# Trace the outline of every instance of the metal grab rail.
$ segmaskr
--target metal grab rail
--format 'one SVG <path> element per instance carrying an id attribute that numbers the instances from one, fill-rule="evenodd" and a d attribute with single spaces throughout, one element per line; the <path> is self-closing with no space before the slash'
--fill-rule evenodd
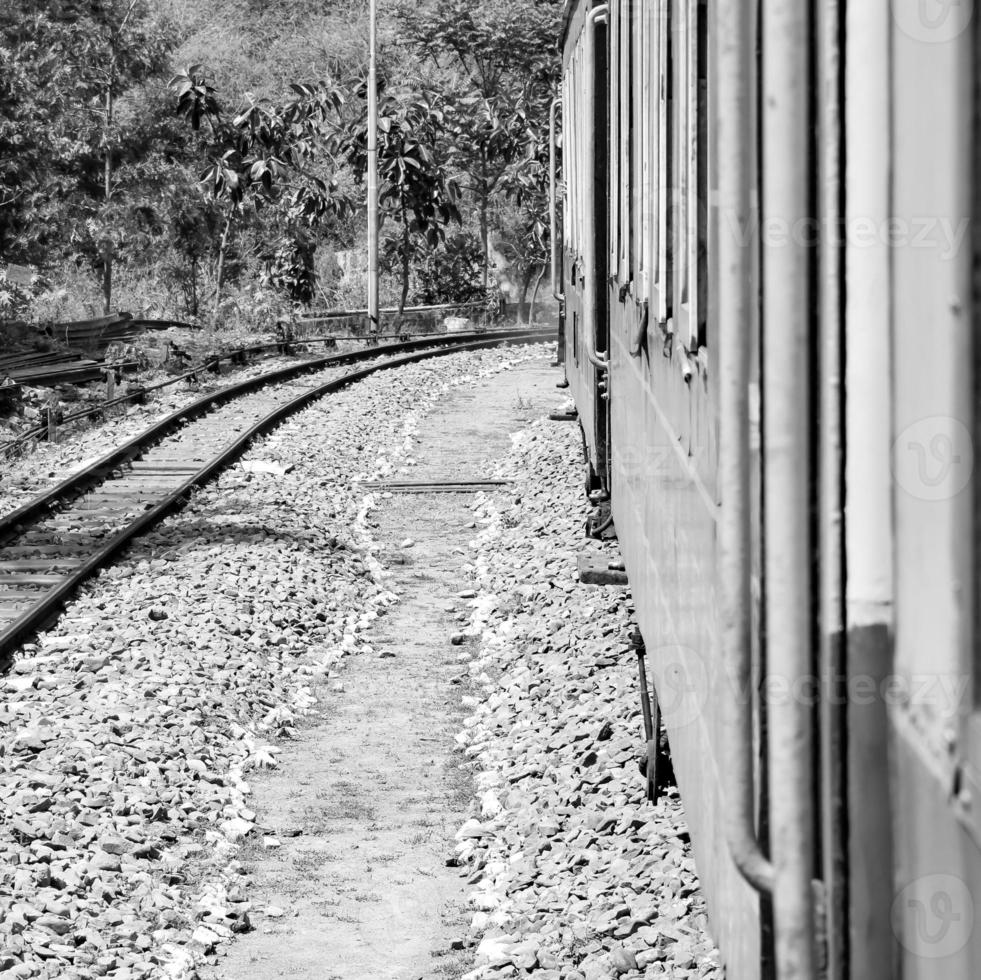
<path id="1" fill-rule="evenodd" d="M 583 237 L 585 275 L 583 309 L 583 338 L 584 352 L 588 361 L 600 371 L 608 371 L 608 357 L 596 351 L 594 329 L 595 312 L 598 305 L 598 284 L 595 277 L 596 251 L 595 236 L 588 227 Z M 595 33 L 597 25 L 607 23 L 609 8 L 608 3 L 592 8 L 587 17 L 584 28 L 585 40 L 584 48 L 585 52 L 584 84 L 591 86 L 596 73 L 596 46 Z M 586 148 L 587 166 L 591 168 L 596 158 L 597 131 L 593 102 L 591 98 L 588 116 Z"/>
<path id="2" fill-rule="evenodd" d="M 811 515 L 808 465 L 812 436 L 808 411 L 812 329 L 808 246 L 804 241 L 764 245 L 764 351 L 765 508 L 768 674 L 786 680 L 808 677 L 812 671 L 811 600 L 812 552 L 807 529 Z M 805 698 L 774 699 L 768 706 L 768 746 L 770 770 L 770 835 L 775 875 L 773 902 L 777 975 L 798 980 L 815 980 L 818 974 L 815 944 L 813 749 L 813 718 Z M 762 122 L 763 213 L 771 220 L 793 224 L 810 213 L 811 95 L 809 84 L 809 7 L 798 0 L 762 0 L 763 67 Z"/>
<path id="3" fill-rule="evenodd" d="M 774 868 L 761 849 L 756 833 L 751 682 L 750 490 L 749 395 L 751 345 L 745 331 L 752 322 L 753 293 L 752 278 L 753 250 L 724 229 L 719 235 L 719 474 L 721 505 L 719 529 L 722 657 L 730 686 L 723 701 L 726 763 L 726 835 L 732 860 L 746 881 L 761 893 L 773 892 Z M 735 227 L 750 227 L 752 173 L 745 145 L 745 128 L 752 115 L 748 58 L 752 49 L 751 27 L 741 0 L 720 0 L 718 5 L 717 54 L 719 73 L 718 145 L 719 149 L 719 205 L 721 212 L 733 216 Z"/>
<path id="4" fill-rule="evenodd" d="M 553 297 L 560 302 L 564 301 L 564 292 L 559 291 L 558 284 L 558 265 L 559 247 L 557 237 L 557 206 L 556 199 L 557 181 L 556 177 L 557 165 L 556 139 L 557 131 L 556 121 L 557 111 L 562 102 L 561 97 L 557 97 L 552 100 L 550 107 L 549 136 L 549 206 L 550 228 L 551 262 L 551 286 Z"/>

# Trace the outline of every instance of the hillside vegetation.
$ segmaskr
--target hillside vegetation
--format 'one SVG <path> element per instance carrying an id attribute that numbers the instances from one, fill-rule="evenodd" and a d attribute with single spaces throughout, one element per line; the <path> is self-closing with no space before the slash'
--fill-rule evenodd
<path id="1" fill-rule="evenodd" d="M 0 8 L 0 318 L 61 319 L 97 315 L 111 309 L 224 322 L 277 315 L 302 305 L 362 305 L 365 220 L 367 5 L 313 0 L 7 0 Z M 494 283 L 492 256 L 505 253 L 524 289 L 544 270 L 548 250 L 546 214 L 547 108 L 556 91 L 559 0 L 495 0 L 475 6 L 461 0 L 379 0 L 380 152 L 384 302 L 457 302 L 485 296 Z"/>

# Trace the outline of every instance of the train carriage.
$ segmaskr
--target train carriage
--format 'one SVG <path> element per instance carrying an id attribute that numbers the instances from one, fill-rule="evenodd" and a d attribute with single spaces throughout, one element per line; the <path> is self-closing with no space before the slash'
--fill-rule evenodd
<path id="1" fill-rule="evenodd" d="M 979 160 L 978 21 L 972 2 L 799 0 L 570 0 L 565 10 L 561 107 L 563 184 L 555 275 L 564 310 L 564 367 L 583 427 L 594 499 L 610 507 L 624 557 L 716 936 L 730 977 L 981 977 L 981 719 L 978 690 L 976 482 L 972 479 L 978 410 L 975 332 L 978 250 L 973 221 Z"/>

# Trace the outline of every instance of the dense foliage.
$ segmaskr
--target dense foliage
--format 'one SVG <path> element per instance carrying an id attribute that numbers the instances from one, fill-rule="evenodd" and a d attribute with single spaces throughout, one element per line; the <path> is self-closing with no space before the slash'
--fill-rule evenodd
<path id="1" fill-rule="evenodd" d="M 324 274 L 336 253 L 356 255 L 365 248 L 365 215 L 367 10 L 337 0 L 7 0 L 0 7 L 0 282 L 6 266 L 29 266 L 35 287 L 10 294 L 0 316 L 15 310 L 40 317 L 90 316 L 110 307 L 181 316 L 240 317 L 257 308 L 286 310 L 297 304 L 359 302 L 357 277 Z M 462 301 L 484 294 L 492 252 L 509 254 L 525 287 L 546 260 L 544 176 L 548 107 L 556 89 L 559 0 L 496 0 L 476 6 L 462 0 L 380 1 L 380 183 L 385 301 Z"/>

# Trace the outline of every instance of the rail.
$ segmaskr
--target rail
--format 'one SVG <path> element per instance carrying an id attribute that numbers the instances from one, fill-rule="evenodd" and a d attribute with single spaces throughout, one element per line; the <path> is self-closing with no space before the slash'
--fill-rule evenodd
<path id="1" fill-rule="evenodd" d="M 365 340 L 404 339 L 404 334 L 382 334 L 369 337 L 343 336 L 328 334 L 308 337 L 277 340 L 209 355 L 205 360 L 183 372 L 153 385 L 141 386 L 118 396 L 110 398 L 98 404 L 61 417 L 57 425 L 64 425 L 105 414 L 109 409 L 131 402 L 142 402 L 148 395 L 168 387 L 194 378 L 202 373 L 219 371 L 222 362 L 240 363 L 250 357 L 286 349 L 292 344 L 309 344 L 333 342 L 340 340 Z M 21 447 L 33 442 L 45 440 L 50 430 L 50 421 L 45 421 L 0 445 L 0 458 L 9 458 Z M 435 334 L 427 335 L 421 339 L 428 343 L 439 343 L 443 338 L 468 336 L 461 334 Z M 103 362 L 87 366 L 87 370 L 103 372 L 117 367 Z M 491 336 L 505 335 L 510 331 L 489 331 L 484 335 Z"/>
<path id="2" fill-rule="evenodd" d="M 434 346 L 430 338 L 321 358 L 316 368 L 355 363 L 387 354 L 398 355 L 348 373 L 310 389 L 276 407 L 158 501 L 86 556 L 70 571 L 0 631 L 0 664 L 7 660 L 14 649 L 36 633 L 87 578 L 106 565 L 132 541 L 179 507 L 193 487 L 199 486 L 240 457 L 254 438 L 268 433 L 278 423 L 316 399 L 361 380 L 374 373 L 429 358 L 511 342 L 534 343 L 554 339 L 553 331 L 519 331 L 462 336 L 453 343 Z M 0 520 L 0 541 L 10 539 L 17 529 L 49 516 L 61 503 L 80 496 L 105 482 L 108 476 L 184 423 L 199 416 L 224 401 L 314 369 L 314 361 L 277 370 L 208 395 L 175 412 L 89 466 Z"/>
<path id="3" fill-rule="evenodd" d="M 754 301 L 751 267 L 754 253 L 730 232 L 719 235 L 719 427 L 719 476 L 721 501 L 719 528 L 719 587 L 721 606 L 721 643 L 726 675 L 731 687 L 724 699 L 726 834 L 730 854 L 741 875 L 758 891 L 769 895 L 774 887 L 774 868 L 759 844 L 755 823 L 756 797 L 754 773 L 753 713 L 751 655 L 750 408 L 749 395 L 751 344 L 747 333 Z M 720 75 L 720 106 L 718 127 L 720 208 L 735 219 L 748 221 L 751 210 L 751 168 L 746 149 L 745 132 L 752 116 L 748 59 L 750 27 L 740 0 L 723 0 L 718 7 L 717 55 Z"/>
<path id="4" fill-rule="evenodd" d="M 765 542 L 767 669 L 771 678 L 806 678 L 812 673 L 811 586 L 813 555 L 807 529 L 812 518 L 807 460 L 811 461 L 812 427 L 808 411 L 813 327 L 810 289 L 812 256 L 806 241 L 788 245 L 763 244 L 763 375 L 767 381 L 764 408 Z M 815 936 L 815 827 L 812 713 L 804 698 L 772 699 L 767 712 L 770 786 L 770 837 L 775 873 L 773 903 L 777 975 L 802 980 L 815 980 L 819 973 Z M 797 0 L 762 0 L 762 95 L 760 107 L 763 213 L 775 221 L 793 223 L 810 213 L 811 92 L 809 82 L 809 10 Z"/>

